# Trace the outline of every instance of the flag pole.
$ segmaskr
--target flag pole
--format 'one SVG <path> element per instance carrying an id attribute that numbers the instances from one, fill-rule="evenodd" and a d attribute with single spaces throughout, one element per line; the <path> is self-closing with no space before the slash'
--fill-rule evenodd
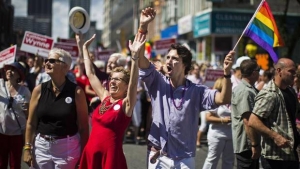
<path id="1" fill-rule="evenodd" d="M 233 49 L 231 50 L 234 51 L 241 39 L 245 33 L 245 32 L 248 28 L 252 22 L 255 16 L 260 9 L 262 5 L 265 0 L 262 0 L 261 3 L 260 3 L 252 17 L 243 31 L 241 35 L 235 45 Z"/>

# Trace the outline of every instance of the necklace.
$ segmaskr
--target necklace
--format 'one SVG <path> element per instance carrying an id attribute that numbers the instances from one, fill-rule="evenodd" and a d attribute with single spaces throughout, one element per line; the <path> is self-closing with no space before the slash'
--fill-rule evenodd
<path id="1" fill-rule="evenodd" d="M 103 114 L 102 115 L 116 103 L 117 102 L 114 102 L 108 105 L 106 105 L 108 100 L 110 97 L 107 97 L 107 98 L 102 101 L 104 102 L 101 102 L 99 110 L 99 114 Z"/>
<path id="2" fill-rule="evenodd" d="M 62 90 L 66 82 L 66 80 L 63 84 L 58 87 L 55 86 L 53 82 L 52 85 L 54 87 L 53 91 L 55 92 L 53 93 L 60 93 Z"/>
<path id="3" fill-rule="evenodd" d="M 187 88 L 186 86 L 186 82 L 185 81 L 185 85 L 182 92 L 181 97 L 179 104 L 179 106 L 177 106 L 174 100 L 173 92 L 171 84 L 171 82 L 169 79 L 170 85 L 170 89 L 171 97 L 173 104 L 177 110 L 182 110 L 183 106 L 183 102 L 184 100 L 183 99 L 185 95 L 185 92 Z"/>

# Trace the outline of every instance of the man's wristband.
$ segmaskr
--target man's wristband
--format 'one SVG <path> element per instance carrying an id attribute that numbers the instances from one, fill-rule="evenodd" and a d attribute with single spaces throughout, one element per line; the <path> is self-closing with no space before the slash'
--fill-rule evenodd
<path id="1" fill-rule="evenodd" d="M 224 73 L 224 78 L 231 78 L 231 74 L 225 75 Z"/>
<path id="2" fill-rule="evenodd" d="M 146 35 L 148 32 L 147 30 L 142 30 L 140 27 L 138 30 L 139 33 Z"/>
<path id="3" fill-rule="evenodd" d="M 255 147 L 254 148 L 259 146 L 259 144 L 254 144 L 256 145 L 251 145 L 251 147 Z"/>

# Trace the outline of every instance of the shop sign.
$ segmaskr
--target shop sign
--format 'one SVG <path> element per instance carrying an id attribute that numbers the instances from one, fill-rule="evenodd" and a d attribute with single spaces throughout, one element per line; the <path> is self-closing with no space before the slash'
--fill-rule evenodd
<path id="1" fill-rule="evenodd" d="M 251 18 L 253 14 L 254 13 L 247 13 L 233 12 L 217 11 L 213 11 L 211 15 L 212 24 L 211 27 L 211 33 L 218 34 L 241 34 L 247 25 Z"/>
<path id="2" fill-rule="evenodd" d="M 185 16 L 179 19 L 178 22 L 178 35 L 181 35 L 192 31 L 192 15 L 189 15 Z"/>
<path id="3" fill-rule="evenodd" d="M 197 16 L 195 16 L 193 22 L 194 20 L 193 32 L 194 38 L 206 36 L 210 34 L 211 32 L 210 27 L 211 17 L 210 13 L 204 13 L 206 14 L 201 14 Z"/>

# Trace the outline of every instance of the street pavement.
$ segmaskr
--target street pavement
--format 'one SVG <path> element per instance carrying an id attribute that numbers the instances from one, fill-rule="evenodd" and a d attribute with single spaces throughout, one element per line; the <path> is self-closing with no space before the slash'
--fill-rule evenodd
<path id="1" fill-rule="evenodd" d="M 125 156 L 127 161 L 128 169 L 146 169 L 147 157 L 147 149 L 146 145 L 141 145 L 131 144 L 125 143 L 123 146 Z M 205 160 L 207 153 L 207 145 L 206 147 L 205 145 L 198 149 L 197 149 L 195 161 L 196 161 L 196 169 L 201 169 Z M 22 162 L 22 169 L 28 169 L 27 165 L 26 164 Z M 221 163 L 219 162 L 217 169 L 221 169 Z"/>
<path id="2" fill-rule="evenodd" d="M 127 161 L 128 169 L 146 169 L 147 157 L 147 149 L 146 145 L 125 144 L 124 144 L 123 147 L 125 155 Z M 207 146 L 202 146 L 202 147 L 197 149 L 196 154 L 195 160 L 196 162 L 196 169 L 202 169 L 207 153 Z M 221 165 L 220 161 L 216 169 L 221 169 Z"/>

